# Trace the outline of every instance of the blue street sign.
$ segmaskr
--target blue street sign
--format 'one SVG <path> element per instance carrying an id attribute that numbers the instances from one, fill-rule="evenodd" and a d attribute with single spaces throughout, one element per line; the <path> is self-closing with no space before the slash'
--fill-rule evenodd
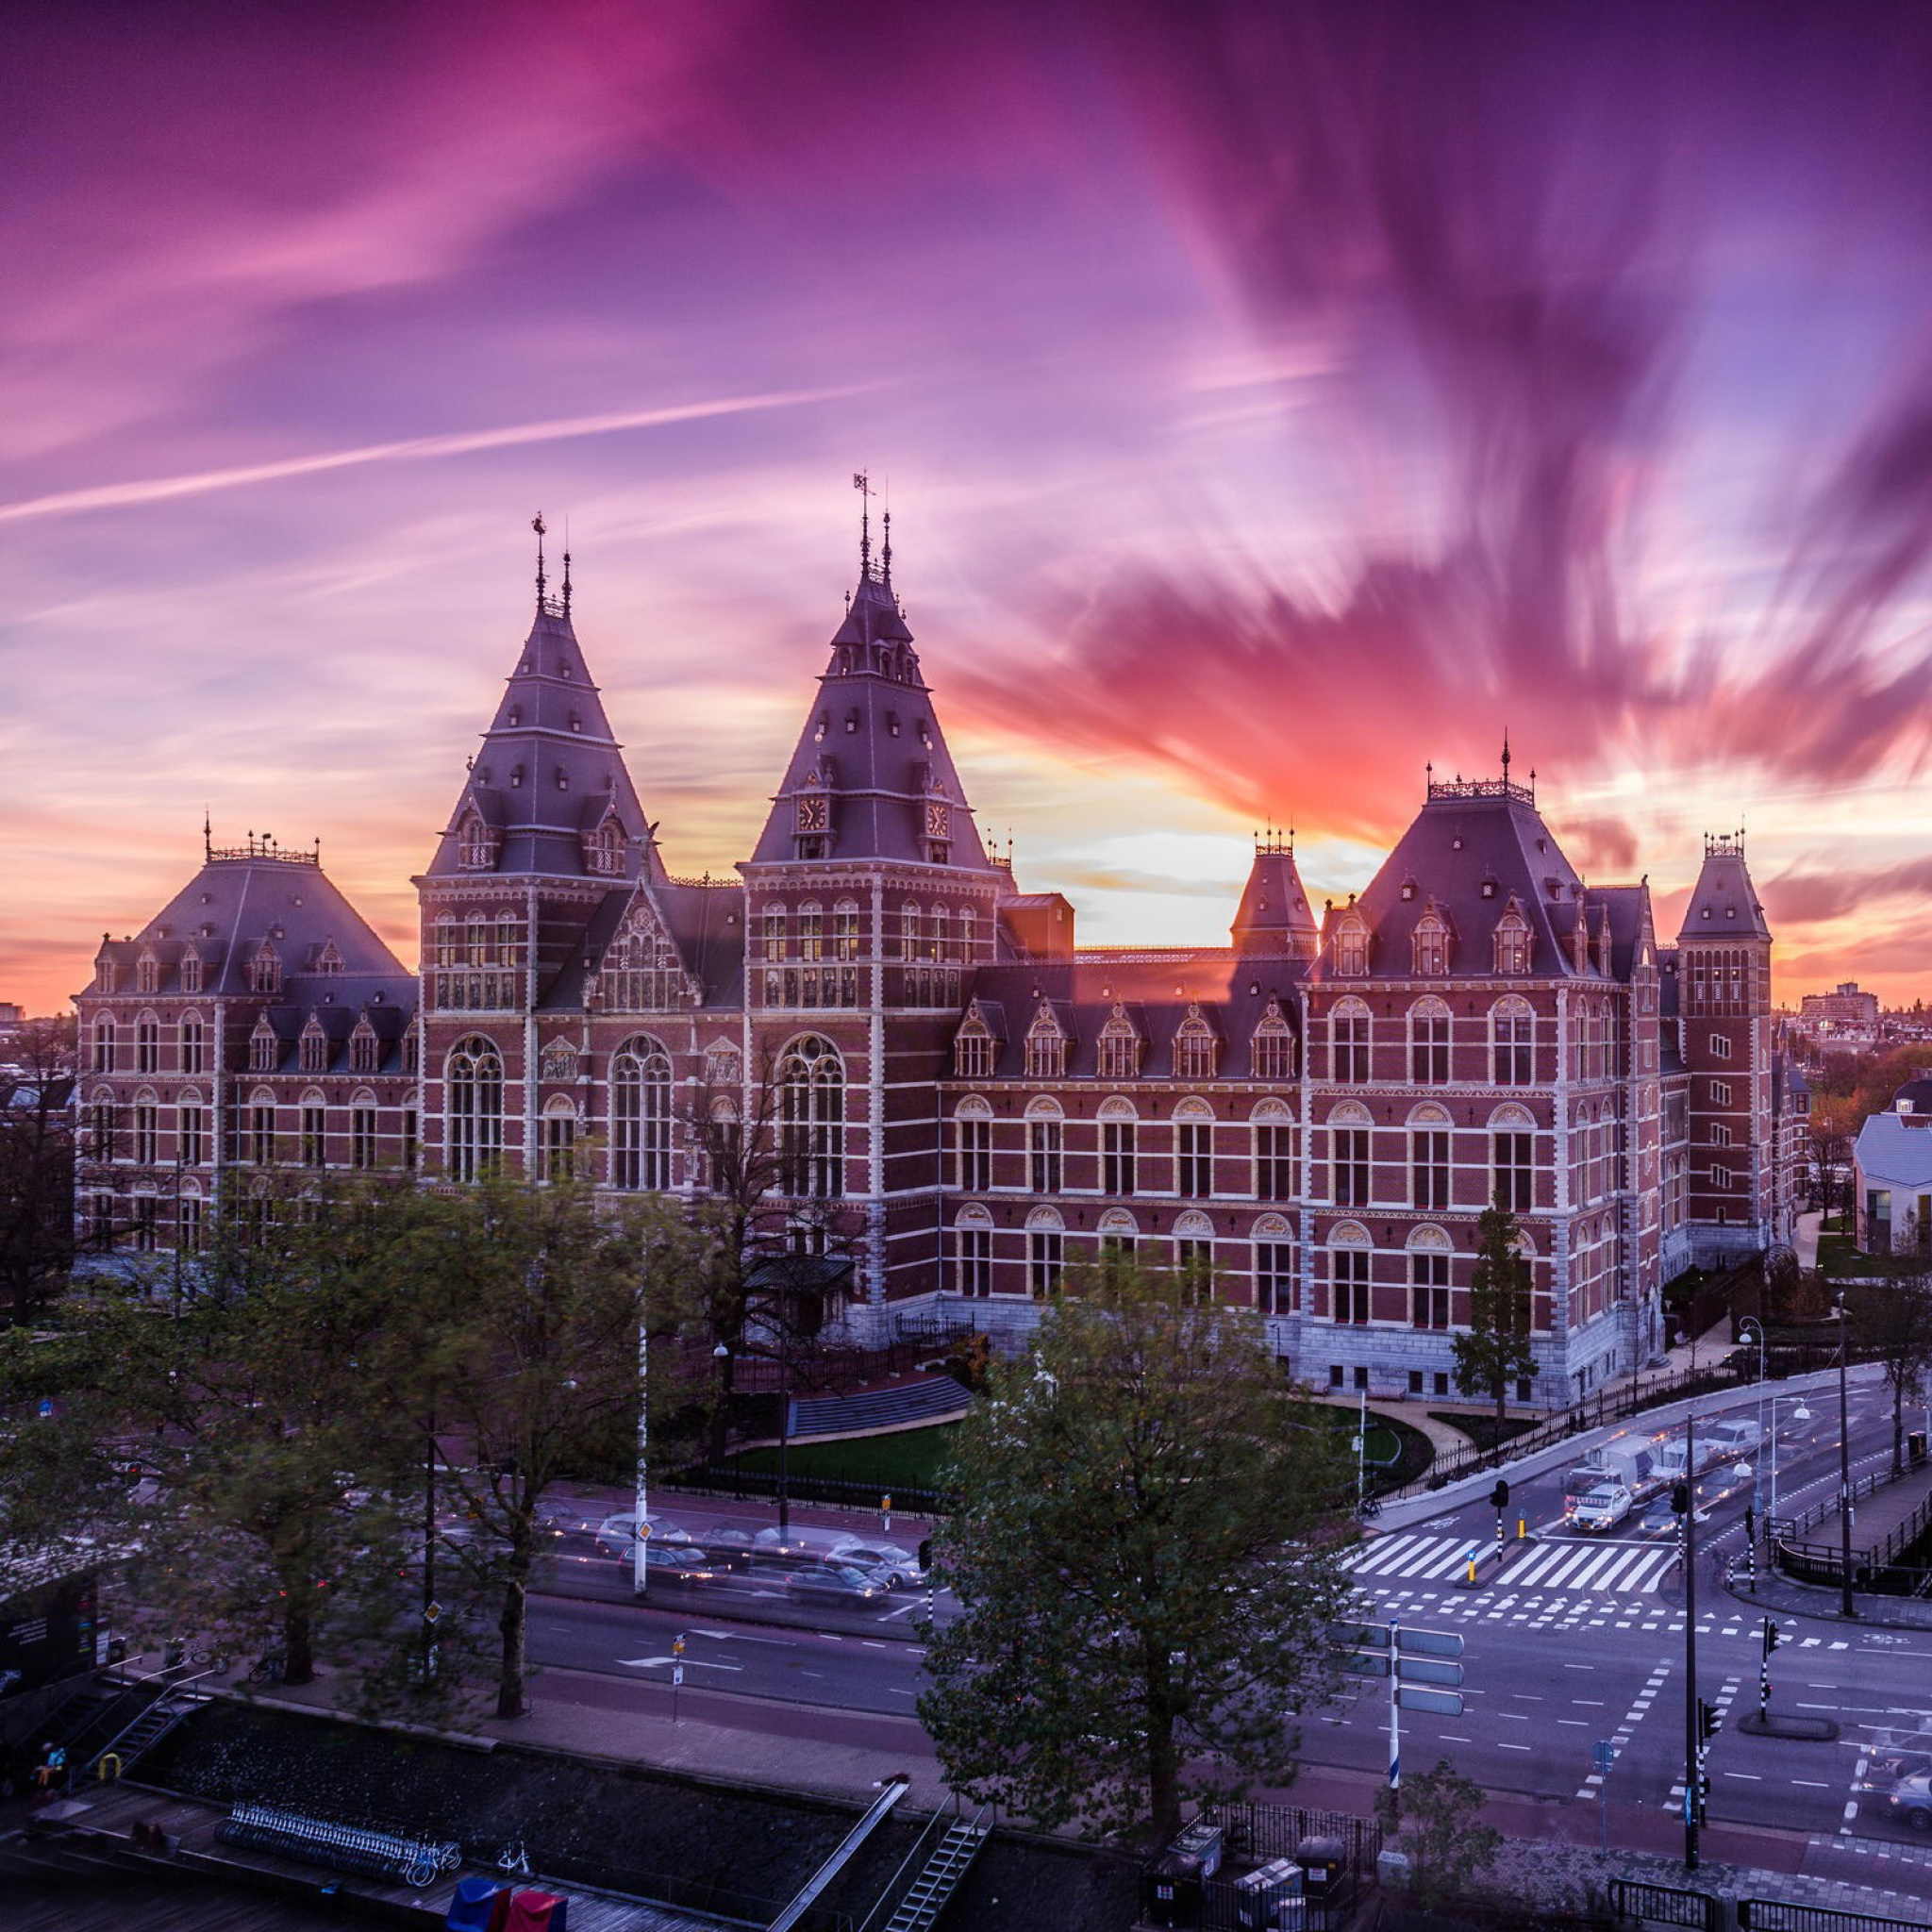
<path id="1" fill-rule="evenodd" d="M 1597 1740 L 1593 1746 L 1593 1765 L 1598 1772 L 1607 1773 L 1611 1767 L 1614 1757 L 1614 1749 L 1610 1740 Z"/>

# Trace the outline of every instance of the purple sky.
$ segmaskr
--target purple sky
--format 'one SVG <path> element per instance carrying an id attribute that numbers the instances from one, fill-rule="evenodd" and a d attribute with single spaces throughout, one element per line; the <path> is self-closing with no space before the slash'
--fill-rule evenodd
<path id="1" fill-rule="evenodd" d="M 1599 881 L 1648 873 L 1670 931 L 1707 830 L 1745 826 L 1788 995 L 1848 976 L 1907 999 L 1927 989 L 1927 559 L 1932 542 L 1932 11 L 1922 7 L 1184 6 L 778 7 L 36 9 L 2 30 L 0 546 L 8 582 L 0 996 L 47 1008 L 83 981 L 98 933 L 142 924 L 196 863 L 204 804 L 224 841 L 264 828 L 307 844 L 412 959 L 411 891 L 528 621 L 531 514 L 572 529 L 579 632 L 675 870 L 724 869 L 750 847 L 855 564 L 854 468 L 891 488 L 898 582 L 983 827 L 1014 838 L 1022 881 L 1072 893 L 1090 941 L 1216 940 L 1231 916 L 1255 823 L 1291 820 L 1314 895 L 1358 888 L 1437 773 L 1491 774 L 1505 727 L 1570 856 Z"/>

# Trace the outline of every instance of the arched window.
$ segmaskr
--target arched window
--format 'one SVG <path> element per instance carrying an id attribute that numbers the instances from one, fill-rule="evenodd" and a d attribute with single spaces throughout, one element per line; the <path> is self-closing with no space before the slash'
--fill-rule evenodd
<path id="1" fill-rule="evenodd" d="M 815 901 L 806 901 L 797 908 L 800 943 L 800 957 L 808 961 L 818 962 L 824 956 L 824 928 L 823 908 Z"/>
<path id="2" fill-rule="evenodd" d="M 616 875 L 623 871 L 623 831 L 613 817 L 607 817 L 586 842 L 585 854 L 588 870 L 594 874 Z"/>
<path id="3" fill-rule="evenodd" d="M 318 1016 L 311 1014 L 300 1038 L 298 1051 L 299 1069 L 306 1074 L 319 1074 L 326 1071 L 328 1058 L 328 1041 Z"/>
<path id="4" fill-rule="evenodd" d="M 956 1037 L 955 1044 L 956 1076 L 974 1080 L 989 1078 L 992 1075 L 996 1043 L 975 1003 L 971 1007 Z"/>
<path id="5" fill-rule="evenodd" d="M 806 1036 L 791 1045 L 778 1062 L 780 1152 L 785 1191 L 798 1198 L 832 1198 L 843 1195 L 844 1078 L 842 1060 L 831 1043 L 816 1036 Z"/>
<path id="6" fill-rule="evenodd" d="M 967 964 L 973 963 L 975 933 L 974 914 L 972 908 L 961 907 L 958 913 L 958 946 L 959 958 Z"/>
<path id="7" fill-rule="evenodd" d="M 577 1122 L 574 1103 L 558 1095 L 546 1105 L 541 1121 L 539 1151 L 540 1179 L 546 1181 L 569 1181 L 575 1174 L 575 1149 Z"/>
<path id="8" fill-rule="evenodd" d="M 1350 998 L 1338 1002 L 1330 1016 L 1332 1079 L 1340 1084 L 1364 1084 L 1370 1077 L 1371 1028 L 1369 1008 L 1360 1000 Z"/>
<path id="9" fill-rule="evenodd" d="M 1525 1086 L 1533 1083 L 1535 1015 L 1527 1000 L 1511 995 L 1497 1002 L 1491 1009 L 1491 1039 L 1492 1082 L 1498 1086 Z"/>
<path id="10" fill-rule="evenodd" d="M 466 1036 L 452 1049 L 445 1067 L 447 1166 L 452 1179 L 468 1182 L 494 1169 L 501 1157 L 503 1127 L 503 1062 L 494 1043 L 481 1036 Z"/>
<path id="11" fill-rule="evenodd" d="M 613 1057 L 611 1071 L 611 1183 L 620 1189 L 662 1191 L 671 1187 L 672 1107 L 670 1061 L 658 1041 L 641 1036 L 625 1042 Z"/>
<path id="12" fill-rule="evenodd" d="M 1498 1108 L 1491 1116 L 1491 1201 L 1517 1215 L 1532 1210 L 1534 1204 L 1535 1162 L 1535 1120 L 1525 1108 L 1510 1105 Z"/>
<path id="13" fill-rule="evenodd" d="M 1254 1136 L 1255 1194 L 1261 1200 L 1292 1200 L 1298 1193 L 1292 1113 L 1279 1099 L 1265 1099 L 1257 1105 L 1250 1115 Z"/>
<path id="14" fill-rule="evenodd" d="M 1448 972 L 1449 934 L 1445 919 L 1431 906 L 1423 915 L 1412 932 L 1412 967 L 1417 976 L 1441 976 Z"/>
<path id="15" fill-rule="evenodd" d="M 1513 896 L 1497 923 L 1493 938 L 1494 970 L 1500 974 L 1521 974 L 1529 972 L 1532 935 L 1530 928 Z"/>
<path id="16" fill-rule="evenodd" d="M 93 1070 L 98 1073 L 110 1074 L 116 1071 L 116 1027 L 111 1020 L 104 1018 L 96 1022 L 93 1031 Z"/>
<path id="17" fill-rule="evenodd" d="M 900 956 L 903 960 L 912 960 L 917 957 L 921 931 L 921 908 L 915 904 L 908 903 L 901 908 Z"/>
<path id="18" fill-rule="evenodd" d="M 979 1299 L 992 1292 L 991 1247 L 993 1231 L 991 1216 L 984 1207 L 972 1203 L 961 1209 L 955 1223 L 956 1280 L 960 1296 Z"/>
<path id="19" fill-rule="evenodd" d="M 158 991 L 159 977 L 158 961 L 151 949 L 144 949 L 137 961 L 137 992 L 151 996 Z"/>
<path id="20" fill-rule="evenodd" d="M 1116 1003 L 1108 1019 L 1103 1025 L 1098 1045 L 1098 1076 L 1105 1080 L 1135 1079 L 1139 1073 L 1141 1041 L 1133 1023 L 1121 1005 Z"/>
<path id="21" fill-rule="evenodd" d="M 1253 1078 L 1268 1081 L 1285 1081 L 1294 1077 L 1294 1036 L 1276 999 L 1271 997 L 1251 1037 L 1251 1074 Z"/>
<path id="22" fill-rule="evenodd" d="M 832 938 L 834 957 L 842 961 L 852 961 L 859 958 L 860 942 L 859 925 L 860 908 L 855 900 L 841 900 L 834 907 Z"/>
<path id="23" fill-rule="evenodd" d="M 960 1191 L 972 1193 L 984 1192 L 991 1189 L 992 1108 L 985 1099 L 975 1095 L 963 1098 L 955 1110 L 956 1161 L 957 1182 Z"/>
<path id="24" fill-rule="evenodd" d="M 459 856 L 458 862 L 463 868 L 476 870 L 491 868 L 494 864 L 496 848 L 494 837 L 480 814 L 473 809 L 463 817 L 458 833 Z"/>
<path id="25" fill-rule="evenodd" d="M 264 1013 L 253 1030 L 250 1039 L 250 1070 L 258 1072 L 274 1071 L 280 1058 L 280 1042 L 267 1017 Z"/>
<path id="26" fill-rule="evenodd" d="M 1263 1315 L 1288 1315 L 1293 1313 L 1295 1267 L 1291 1225 L 1284 1216 L 1271 1213 L 1260 1216 L 1253 1227 L 1255 1307 Z"/>
<path id="27" fill-rule="evenodd" d="M 183 955 L 179 967 L 179 979 L 180 989 L 184 993 L 198 994 L 203 991 L 203 962 L 198 952 L 191 946 Z"/>
<path id="28" fill-rule="evenodd" d="M 1191 1005 L 1176 1031 L 1174 1042 L 1174 1069 L 1175 1078 L 1190 1081 L 1206 1081 L 1215 1078 L 1218 1042 L 1212 1028 L 1197 1005 Z"/>
<path id="29" fill-rule="evenodd" d="M 1330 1232 L 1328 1249 L 1330 1282 L 1330 1319 L 1337 1324 L 1364 1326 L 1372 1320 L 1372 1276 L 1373 1250 L 1368 1230 L 1357 1222 L 1347 1221 L 1338 1224 Z"/>
<path id="30" fill-rule="evenodd" d="M 280 961 L 272 945 L 265 941 L 250 961 L 250 990 L 258 994 L 273 994 L 279 991 L 281 980 Z"/>
<path id="31" fill-rule="evenodd" d="M 1065 1075 L 1066 1037 L 1051 1007 L 1042 1003 L 1029 1027 L 1025 1044 L 1025 1076 L 1031 1080 L 1060 1079 Z"/>
<path id="32" fill-rule="evenodd" d="M 434 954 L 438 967 L 450 968 L 460 964 L 459 929 L 456 919 L 450 915 L 442 915 L 435 923 Z"/>
<path id="33" fill-rule="evenodd" d="M 1332 1108 L 1328 1120 L 1331 1158 L 1331 1197 L 1338 1206 L 1360 1208 L 1370 1204 L 1373 1172 L 1371 1157 L 1372 1119 L 1366 1108 L 1356 1102 L 1344 1102 Z"/>
<path id="34" fill-rule="evenodd" d="M 930 909 L 928 931 L 928 953 L 933 960 L 941 960 L 947 957 L 950 940 L 950 929 L 948 910 L 945 907 L 936 905 Z"/>
<path id="35" fill-rule="evenodd" d="M 1211 1218 L 1200 1210 L 1185 1210 L 1176 1219 L 1174 1225 L 1175 1269 L 1196 1305 L 1205 1305 L 1212 1296 L 1214 1269 L 1213 1243 L 1215 1234 Z"/>
<path id="36" fill-rule="evenodd" d="M 475 968 L 493 961 L 489 925 L 481 914 L 471 914 L 466 923 L 467 963 Z"/>
<path id="37" fill-rule="evenodd" d="M 1135 1255 L 1139 1235 L 1138 1222 L 1132 1212 L 1123 1208 L 1111 1208 L 1102 1212 L 1096 1224 L 1102 1262 L 1129 1259 Z"/>
<path id="38" fill-rule="evenodd" d="M 1416 1001 L 1409 1010 L 1410 1059 L 1410 1079 L 1413 1084 L 1441 1084 L 1450 1078 L 1450 1009 L 1442 1000 L 1431 996 Z"/>
<path id="39" fill-rule="evenodd" d="M 1102 1192 L 1118 1198 L 1131 1196 L 1137 1192 L 1137 1116 L 1132 1102 L 1117 1095 L 1104 1102 L 1098 1112 L 1102 1158 Z"/>
<path id="40" fill-rule="evenodd" d="M 351 1072 L 358 1074 L 372 1074 L 376 1071 L 380 1058 L 380 1041 L 366 1013 L 359 1017 L 350 1040 L 350 1057 Z"/>
<path id="41" fill-rule="evenodd" d="M 156 1093 L 152 1089 L 143 1088 L 136 1095 L 134 1109 L 133 1158 L 138 1165 L 153 1167 L 158 1159 L 158 1130 L 159 1109 Z"/>
<path id="42" fill-rule="evenodd" d="M 1411 1292 L 1411 1326 L 1418 1329 L 1445 1330 L 1451 1325 L 1450 1259 L 1453 1247 L 1449 1237 L 1439 1225 L 1425 1224 L 1412 1229 L 1407 1241 Z"/>
<path id="43" fill-rule="evenodd" d="M 1025 1124 L 1028 1165 L 1028 1186 L 1034 1193 L 1059 1193 L 1063 1184 L 1064 1119 L 1059 1104 L 1048 1096 L 1035 1096 L 1025 1108 Z"/>
<path id="44" fill-rule="evenodd" d="M 1047 1299 L 1060 1290 L 1065 1264 L 1063 1219 L 1057 1208 L 1041 1207 L 1029 1211 L 1025 1224 L 1029 1291 L 1035 1299 Z"/>
<path id="45" fill-rule="evenodd" d="M 152 1074 L 159 1071 L 158 1037 L 159 1025 L 157 1016 L 152 1011 L 144 1011 L 139 1017 L 136 1027 L 136 1073 Z"/>
<path id="46" fill-rule="evenodd" d="M 1425 1102 L 1412 1108 L 1408 1117 L 1412 1207 L 1424 1211 L 1441 1211 L 1451 1208 L 1451 1116 L 1443 1107 Z"/>
<path id="47" fill-rule="evenodd" d="M 1174 1108 L 1175 1193 L 1184 1198 L 1208 1198 L 1215 1192 L 1213 1161 L 1214 1116 L 1211 1107 L 1202 1099 L 1191 1096 L 1182 1100 Z"/>
<path id="48" fill-rule="evenodd" d="M 1369 952 L 1369 931 L 1365 919 L 1352 904 L 1339 918 L 1334 947 L 1335 971 L 1340 975 L 1365 976 L 1368 971 Z"/>

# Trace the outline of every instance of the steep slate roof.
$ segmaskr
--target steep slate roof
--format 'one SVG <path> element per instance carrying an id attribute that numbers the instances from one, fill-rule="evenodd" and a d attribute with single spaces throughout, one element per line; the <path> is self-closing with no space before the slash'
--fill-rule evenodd
<path id="1" fill-rule="evenodd" d="M 1446 919 L 1451 935 L 1450 974 L 1491 972 L 1492 936 L 1513 895 L 1532 932 L 1529 972 L 1535 976 L 1595 977 L 1593 965 L 1577 971 L 1571 955 L 1571 937 L 1578 912 L 1600 896 L 1586 891 L 1536 808 L 1527 789 L 1506 780 L 1431 785 L 1429 798 L 1355 905 L 1370 926 L 1369 978 L 1412 978 L 1411 940 L 1416 924 L 1431 906 Z M 1357 984 L 1358 976 L 1335 974 L 1332 917 L 1312 976 L 1335 984 Z M 1405 882 L 1415 887 L 1411 899 L 1401 897 Z M 1494 882 L 1491 895 L 1483 895 L 1484 880 Z"/>
<path id="2" fill-rule="evenodd" d="M 1749 876 L 1740 838 L 1707 839 L 1704 861 L 1678 935 L 1678 942 L 1740 936 L 1768 941 L 1772 936 Z"/>
<path id="3" fill-rule="evenodd" d="M 864 559 L 851 608 L 832 639 L 830 658 L 750 863 L 788 862 L 795 856 L 801 795 L 823 794 L 828 802 L 828 859 L 926 860 L 925 808 L 942 799 L 948 806 L 949 869 L 991 872 L 960 780 L 945 743 L 887 569 L 877 575 Z"/>
<path id="4" fill-rule="evenodd" d="M 460 863 L 458 829 L 472 804 L 500 839 L 493 875 L 536 874 L 581 878 L 588 873 L 582 841 L 613 808 L 625 841 L 620 879 L 665 876 L 641 808 L 591 675 L 566 604 L 540 599 L 537 615 L 426 872 L 426 877 L 492 874 Z"/>
<path id="5" fill-rule="evenodd" d="M 1024 1074 L 1024 1042 L 1042 1000 L 1051 1004 L 1070 1040 L 1066 1061 L 1068 1077 L 1095 1076 L 1099 1036 L 1116 1005 L 1124 1007 L 1144 1042 L 1141 1077 L 1168 1078 L 1174 1074 L 1174 1039 L 1195 1004 L 1224 1043 L 1216 1077 L 1244 1077 L 1249 1071 L 1250 1039 L 1274 995 L 1281 1000 L 1284 1019 L 1296 1025 L 1293 991 L 1306 967 L 1300 960 L 1246 958 L 1226 948 L 1188 951 L 1076 955 L 1073 959 L 982 967 L 974 974 L 967 992 L 983 1009 L 997 1006 L 1005 1026 L 992 1028 L 998 1045 L 992 1078 L 1022 1078 Z"/>
<path id="6" fill-rule="evenodd" d="M 1312 958 L 1319 944 L 1319 932 L 1291 846 L 1272 841 L 1258 844 L 1231 931 L 1236 949 L 1245 953 Z"/>

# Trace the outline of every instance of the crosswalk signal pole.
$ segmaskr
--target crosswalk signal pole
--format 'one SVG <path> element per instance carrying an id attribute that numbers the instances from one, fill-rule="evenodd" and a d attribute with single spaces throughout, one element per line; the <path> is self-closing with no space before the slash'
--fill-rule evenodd
<path id="1" fill-rule="evenodd" d="M 1399 1620 L 1391 1617 L 1389 1621 L 1390 1651 L 1389 1662 L 1390 1681 L 1390 1729 L 1389 1789 L 1392 1791 L 1400 1790 L 1399 1694 L 1401 1660 Z"/>
<path id="2" fill-rule="evenodd" d="M 1692 1467 L 1690 1444 L 1691 1420 L 1687 1416 L 1686 1479 L 1673 1485 L 1672 1507 L 1681 1515 L 1686 1608 L 1685 1628 L 1686 1657 L 1685 1703 L 1685 1796 L 1684 1803 L 1685 1861 L 1688 1869 L 1696 1870 L 1699 1864 L 1698 1826 L 1699 1823 L 1698 1787 L 1701 1774 L 1701 1706 L 1696 1688 L 1696 1644 L 1694 1508 L 1694 1486 L 1689 1475 Z"/>
<path id="3" fill-rule="evenodd" d="M 1499 1567 L 1505 1553 L 1505 1513 L 1510 1499 L 1509 1486 L 1507 1481 L 1499 1478 L 1493 1488 L 1491 1500 L 1496 1513 L 1495 1524 L 1496 1554 Z"/>

